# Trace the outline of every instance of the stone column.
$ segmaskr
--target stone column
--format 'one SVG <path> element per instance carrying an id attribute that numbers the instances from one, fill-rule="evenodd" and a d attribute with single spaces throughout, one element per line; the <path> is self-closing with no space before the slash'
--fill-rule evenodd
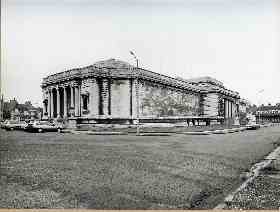
<path id="1" fill-rule="evenodd" d="M 236 103 L 232 102 L 232 117 L 235 117 L 235 104 Z"/>
<path id="2" fill-rule="evenodd" d="M 80 100 L 79 92 L 79 88 L 80 87 L 76 86 L 74 87 L 75 91 L 74 94 L 75 92 L 75 116 L 79 116 L 79 98 Z"/>
<path id="3" fill-rule="evenodd" d="M 57 118 L 60 118 L 61 117 L 60 112 L 60 94 L 58 85 L 56 89 L 57 97 L 57 106 L 56 104 L 57 108 Z"/>
<path id="4" fill-rule="evenodd" d="M 50 118 L 53 118 L 54 116 L 54 106 L 53 93 L 53 89 L 51 89 L 50 94 Z"/>
<path id="5" fill-rule="evenodd" d="M 47 111 L 47 106 L 45 102 L 46 98 L 46 92 L 43 88 L 43 116 L 41 117 L 45 118 L 45 114 Z M 1 105 L 1 100 L 0 103 Z"/>
<path id="6" fill-rule="evenodd" d="M 47 110 L 48 114 L 48 118 L 51 118 L 51 90 L 48 90 L 48 110 L 47 108 L 48 112 Z"/>
<path id="7" fill-rule="evenodd" d="M 97 83 L 97 81 L 96 79 L 92 79 L 90 83 L 90 88 L 89 105 L 90 115 L 94 116 L 99 114 L 99 87 Z"/>
<path id="8" fill-rule="evenodd" d="M 230 108 L 231 118 L 233 118 L 233 102 L 231 100 L 230 104 Z"/>
<path id="9" fill-rule="evenodd" d="M 227 117 L 230 118 L 230 103 L 231 102 L 227 101 L 227 113 L 228 111 Z"/>
<path id="10" fill-rule="evenodd" d="M 227 102 L 228 102 L 226 98 L 224 101 L 224 115 L 225 119 L 228 118 L 228 107 L 227 104 L 228 106 Z"/>
<path id="11" fill-rule="evenodd" d="M 81 116 L 82 111 L 81 104 L 81 86 L 78 86 L 78 116 Z"/>
<path id="12" fill-rule="evenodd" d="M 108 79 L 103 79 L 102 82 L 102 94 L 101 92 L 102 98 L 102 102 L 103 114 L 107 116 L 109 113 L 108 106 L 109 108 L 109 97 L 108 84 L 108 82 L 109 84 Z"/>
<path id="13" fill-rule="evenodd" d="M 84 106 L 83 102 L 84 104 L 84 98 L 86 98 L 81 95 L 81 89 L 80 91 L 80 113 L 81 117 L 83 113 L 82 114 Z"/>
<path id="14" fill-rule="evenodd" d="M 74 108 L 74 87 L 70 86 L 70 98 L 71 102 L 70 103 L 70 107 Z"/>
<path id="15" fill-rule="evenodd" d="M 63 89 L 63 94 L 64 102 L 63 107 L 64 105 L 64 111 L 62 112 L 64 112 L 63 116 L 66 117 L 67 117 L 67 93 L 66 86 L 64 86 Z"/>
<path id="16" fill-rule="evenodd" d="M 231 102 L 229 100 L 228 105 L 228 117 L 231 118 Z"/>
<path id="17" fill-rule="evenodd" d="M 235 115 L 236 105 L 233 101 L 232 103 L 232 117 L 235 118 Z"/>
<path id="18" fill-rule="evenodd" d="M 70 86 L 70 109 L 69 113 L 70 111 L 70 116 L 74 116 L 73 111 L 72 113 L 72 109 L 74 109 L 74 88 L 71 84 Z"/>
<path id="19" fill-rule="evenodd" d="M 232 118 L 232 112 L 231 114 L 232 106 L 232 102 L 230 100 L 229 105 L 229 117 Z"/>
<path id="20" fill-rule="evenodd" d="M 43 118 L 45 116 L 46 110 L 46 105 L 44 100 L 45 100 L 44 98 L 43 103 Z"/>

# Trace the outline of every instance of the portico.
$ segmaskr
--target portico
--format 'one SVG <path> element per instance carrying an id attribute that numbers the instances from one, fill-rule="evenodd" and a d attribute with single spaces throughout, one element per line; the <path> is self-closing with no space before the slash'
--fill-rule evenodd
<path id="1" fill-rule="evenodd" d="M 74 82 L 67 84 L 63 84 L 48 86 L 43 89 L 44 95 L 44 104 L 43 102 L 44 118 L 47 119 L 60 118 L 77 117 L 86 116 L 84 117 L 95 116 L 100 116 L 107 117 L 111 115 L 111 83 L 110 79 L 99 79 L 95 78 L 90 80 L 89 84 L 87 86 L 90 92 L 86 91 L 81 92 L 82 82 Z M 74 113 L 70 114 L 72 110 Z"/>

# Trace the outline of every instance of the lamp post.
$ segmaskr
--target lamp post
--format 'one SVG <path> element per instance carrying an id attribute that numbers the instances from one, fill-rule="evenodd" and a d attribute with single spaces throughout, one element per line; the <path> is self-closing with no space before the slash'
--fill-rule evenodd
<path id="1" fill-rule="evenodd" d="M 139 123 L 139 81 L 138 74 L 139 76 L 138 67 L 138 59 L 134 53 L 135 52 L 130 51 L 130 53 L 134 58 L 136 62 L 137 71 L 136 76 L 136 83 L 137 81 L 136 88 L 136 103 L 137 111 L 136 109 L 137 115 L 137 129 L 136 134 L 138 135 L 140 134 Z"/>
<path id="2" fill-rule="evenodd" d="M 263 89 L 259 91 L 258 92 L 257 94 L 259 95 L 265 90 Z M 257 112 L 259 112 L 258 116 L 259 114 L 259 125 L 260 123 L 260 113 L 261 115 L 260 111 Z M 260 99 L 259 98 L 259 100 L 260 100 Z"/>

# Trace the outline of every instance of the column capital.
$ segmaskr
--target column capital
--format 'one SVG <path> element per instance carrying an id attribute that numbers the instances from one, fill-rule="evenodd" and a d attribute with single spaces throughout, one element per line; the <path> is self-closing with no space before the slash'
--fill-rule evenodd
<path id="1" fill-rule="evenodd" d="M 98 80 L 95 78 L 91 78 L 87 80 L 89 81 L 88 82 L 90 83 L 94 83 Z"/>
<path id="2" fill-rule="evenodd" d="M 64 88 L 65 88 L 71 85 L 69 82 L 65 82 L 67 83 L 60 84 L 59 87 Z"/>
<path id="3" fill-rule="evenodd" d="M 80 82 L 75 80 L 76 81 L 72 81 L 68 84 L 72 87 L 76 87 L 80 85 L 81 83 Z"/>

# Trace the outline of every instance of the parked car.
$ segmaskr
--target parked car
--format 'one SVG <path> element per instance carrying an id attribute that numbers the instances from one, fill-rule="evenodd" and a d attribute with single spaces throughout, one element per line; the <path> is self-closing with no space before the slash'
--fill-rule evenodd
<path id="1" fill-rule="evenodd" d="M 3 125 L 1 127 L 7 130 L 12 130 L 10 131 L 17 129 L 21 129 L 25 126 L 25 122 L 22 122 L 14 120 L 8 120 L 6 121 L 5 121 Z"/>
<path id="2" fill-rule="evenodd" d="M 250 125 L 246 125 L 247 130 L 256 130 L 260 128 L 260 125 L 258 124 L 252 124 Z"/>
<path id="3" fill-rule="evenodd" d="M 53 131 L 54 132 L 59 132 L 63 129 L 63 125 L 61 124 L 56 123 L 52 123 L 48 121 L 35 121 L 32 123 L 28 123 L 26 127 L 25 128 L 26 131 L 33 132 L 44 132 L 48 131 L 49 132 Z"/>
<path id="4" fill-rule="evenodd" d="M 6 124 L 8 121 L 9 120 L 4 120 L 6 121 L 2 121 L 0 126 L 3 130 L 4 129 Z"/>

